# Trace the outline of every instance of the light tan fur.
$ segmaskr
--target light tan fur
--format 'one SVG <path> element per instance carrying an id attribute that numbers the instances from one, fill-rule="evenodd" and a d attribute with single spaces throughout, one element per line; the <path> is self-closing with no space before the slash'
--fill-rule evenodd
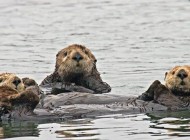
<path id="1" fill-rule="evenodd" d="M 13 89 L 18 90 L 16 91 L 21 92 L 25 90 L 25 87 L 23 82 L 22 79 L 19 78 L 19 77 L 12 73 L 3 73 L 1 74 L 0 75 L 0 86 L 4 86 L 5 85 L 11 87 Z"/>
<path id="2" fill-rule="evenodd" d="M 165 86 L 169 88 L 172 92 L 173 91 L 177 90 L 178 92 L 189 93 L 190 91 L 190 66 L 184 65 L 186 66 L 177 66 L 173 68 L 168 72 L 166 73 L 165 78 Z M 180 72 L 183 71 L 184 79 L 180 78 Z"/>

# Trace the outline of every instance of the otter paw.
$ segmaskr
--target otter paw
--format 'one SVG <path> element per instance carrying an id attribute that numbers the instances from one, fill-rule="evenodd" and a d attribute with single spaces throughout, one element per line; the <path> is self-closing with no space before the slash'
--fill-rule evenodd
<path id="1" fill-rule="evenodd" d="M 18 106 L 22 105 L 27 106 L 33 110 L 37 105 L 38 104 L 40 99 L 39 98 L 37 94 L 30 90 L 27 90 L 23 92 L 15 95 L 10 96 L 9 99 L 12 106 Z"/>
<path id="2" fill-rule="evenodd" d="M 105 82 L 104 81 L 101 91 L 101 93 L 107 93 L 111 91 L 111 89 L 110 85 Z"/>
<path id="3" fill-rule="evenodd" d="M 27 77 L 23 78 L 22 77 L 23 84 L 24 82 L 25 88 L 26 88 L 30 86 L 34 86 L 37 85 L 36 81 Z"/>
<path id="4" fill-rule="evenodd" d="M 138 99 L 146 101 L 149 101 L 154 100 L 154 95 L 155 91 L 157 88 L 161 83 L 159 80 L 155 80 L 150 86 L 146 92 L 142 93 L 143 94 L 139 96 Z"/>
<path id="5" fill-rule="evenodd" d="M 65 82 L 57 82 L 55 83 L 54 83 L 52 87 L 51 94 L 57 95 L 58 94 L 62 93 L 69 92 L 73 91 L 73 88 L 74 84 L 73 83 Z"/>

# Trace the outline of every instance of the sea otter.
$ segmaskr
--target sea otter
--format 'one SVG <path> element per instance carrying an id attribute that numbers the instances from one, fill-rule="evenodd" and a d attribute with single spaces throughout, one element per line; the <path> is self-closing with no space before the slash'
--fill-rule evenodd
<path id="1" fill-rule="evenodd" d="M 188 103 L 190 102 L 190 66 L 187 65 L 183 66 L 177 66 L 165 73 L 165 80 L 164 78 L 165 83 L 164 85 L 159 81 L 157 80 L 153 82 L 147 91 L 140 96 L 139 95 L 139 99 L 141 99 L 147 101 L 153 100 L 158 101 L 158 99 L 163 101 L 162 102 L 164 103 L 163 98 L 160 98 L 160 95 L 169 94 L 170 94 L 171 98 L 166 99 L 172 104 L 176 103 L 171 99 L 176 98 Z"/>
<path id="2" fill-rule="evenodd" d="M 1 113 L 5 111 L 5 112 L 9 111 L 8 112 L 20 106 L 24 107 L 22 108 L 26 107 L 27 112 L 32 112 L 36 106 L 39 102 L 39 94 L 40 90 L 37 84 L 33 79 L 25 78 L 22 79 L 15 75 L 16 74 L 8 73 L 3 73 L 1 74 L 0 75 L 1 82 L 0 85 L 0 103 Z"/>
<path id="3" fill-rule="evenodd" d="M 73 83 L 78 86 L 82 86 L 83 87 L 91 90 L 95 93 L 106 93 L 111 91 L 111 88 L 107 83 L 103 82 L 98 71 L 97 72 L 96 63 L 97 61 L 95 57 L 89 49 L 82 45 L 74 44 L 73 44 L 59 51 L 57 55 L 56 56 L 56 62 L 55 69 L 53 73 L 45 78 L 41 83 L 40 86 L 46 85 L 47 84 L 60 82 L 66 85 L 71 85 L 69 84 Z"/>
<path id="4" fill-rule="evenodd" d="M 0 86 L 7 85 L 12 88 L 18 91 L 19 92 L 21 92 L 25 90 L 25 87 L 23 82 L 22 79 L 19 78 L 19 77 L 12 73 L 3 73 L 1 74 L 0 75 Z"/>

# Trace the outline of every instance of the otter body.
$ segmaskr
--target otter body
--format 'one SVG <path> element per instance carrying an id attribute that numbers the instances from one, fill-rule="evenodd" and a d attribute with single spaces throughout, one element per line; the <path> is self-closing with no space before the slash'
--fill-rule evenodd
<path id="1" fill-rule="evenodd" d="M 164 85 L 159 81 L 157 80 L 154 82 L 153 83 L 148 90 L 139 97 L 141 99 L 147 101 L 161 99 L 158 97 L 162 94 L 167 93 L 171 96 L 175 98 L 177 98 L 184 102 L 188 104 L 190 103 L 190 66 L 184 65 L 186 66 L 177 66 L 165 73 L 165 80 L 164 78 L 165 83 Z M 167 101 L 169 102 L 167 103 L 173 104 L 175 104 L 172 99 Z M 162 100 L 161 102 L 166 103 Z"/>
<path id="2" fill-rule="evenodd" d="M 85 87 L 86 88 L 94 91 L 94 93 L 106 93 L 111 91 L 111 88 L 107 83 L 103 82 L 98 71 L 97 72 L 96 63 L 96 59 L 89 49 L 84 46 L 75 44 L 74 44 L 65 48 L 58 52 L 56 56 L 56 63 L 54 72 L 50 75 L 45 78 L 39 86 L 43 86 L 47 84 L 61 82 L 66 85 L 70 85 L 72 83 L 76 84 L 76 85 Z M 80 91 L 83 92 L 85 91 Z"/>
<path id="3" fill-rule="evenodd" d="M 16 107 L 21 106 L 24 108 L 27 108 L 28 112 L 33 112 L 34 109 L 39 102 L 39 95 L 38 97 L 39 90 L 38 85 L 37 87 L 36 83 L 30 81 L 34 81 L 34 80 L 27 78 L 21 79 L 17 76 L 15 74 L 9 73 L 2 73 L 0 76 L 1 83 L 0 84 L 0 105 L 1 111 L 9 112 L 13 110 L 15 110 Z"/>

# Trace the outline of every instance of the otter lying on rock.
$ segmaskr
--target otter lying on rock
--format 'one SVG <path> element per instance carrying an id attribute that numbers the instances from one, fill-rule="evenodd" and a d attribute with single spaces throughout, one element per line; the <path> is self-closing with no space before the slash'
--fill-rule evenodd
<path id="1" fill-rule="evenodd" d="M 62 83 L 62 88 L 58 89 L 59 88 L 53 88 L 52 93 L 56 94 L 67 91 L 90 92 L 88 93 L 106 93 L 111 91 L 111 88 L 107 83 L 103 82 L 98 71 L 97 72 L 96 63 L 97 61 L 95 57 L 91 52 L 89 49 L 82 45 L 74 44 L 65 48 L 58 52 L 56 56 L 56 63 L 54 72 L 50 75 L 45 78 L 40 85 L 40 86 L 44 87 L 45 86 L 54 86 L 55 84 Z M 78 87 L 76 88 L 73 87 Z"/>

